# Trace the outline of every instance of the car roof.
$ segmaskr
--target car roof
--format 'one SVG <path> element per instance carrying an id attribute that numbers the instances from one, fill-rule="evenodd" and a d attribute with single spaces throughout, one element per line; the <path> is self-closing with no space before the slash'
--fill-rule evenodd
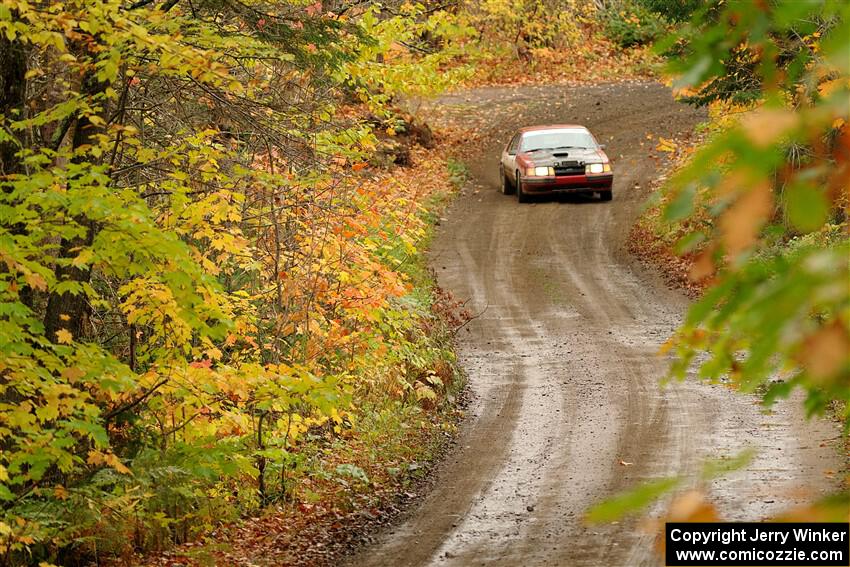
<path id="1" fill-rule="evenodd" d="M 576 124 L 553 124 L 551 125 L 546 125 L 530 126 L 519 129 L 520 133 L 524 133 L 536 131 L 554 130 L 563 129 L 574 129 L 589 130 L 584 126 Z"/>

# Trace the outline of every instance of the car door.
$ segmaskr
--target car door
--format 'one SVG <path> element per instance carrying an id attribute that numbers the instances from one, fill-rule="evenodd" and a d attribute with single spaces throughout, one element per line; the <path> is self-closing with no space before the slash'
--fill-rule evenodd
<path id="1" fill-rule="evenodd" d="M 502 165 L 507 176 L 514 183 L 516 183 L 515 173 L 516 167 L 516 155 L 521 135 L 518 132 L 510 141 L 503 152 L 502 160 Z"/>

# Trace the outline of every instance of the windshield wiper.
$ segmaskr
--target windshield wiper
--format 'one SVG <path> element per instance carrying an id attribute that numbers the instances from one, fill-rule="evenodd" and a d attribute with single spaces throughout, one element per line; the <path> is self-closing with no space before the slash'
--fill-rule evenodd
<path id="1" fill-rule="evenodd" d="M 525 153 L 529 153 L 544 150 L 548 151 L 552 150 L 565 149 L 590 149 L 583 146 L 559 146 L 557 147 L 547 147 L 535 148 L 522 151 Z"/>

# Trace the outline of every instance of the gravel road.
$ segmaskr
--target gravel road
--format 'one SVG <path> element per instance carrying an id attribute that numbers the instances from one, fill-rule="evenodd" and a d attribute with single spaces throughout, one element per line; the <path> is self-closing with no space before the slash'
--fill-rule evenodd
<path id="1" fill-rule="evenodd" d="M 804 420 L 798 401 L 784 403 L 767 412 L 751 397 L 696 381 L 660 386 L 666 366 L 655 352 L 681 321 L 689 301 L 628 255 L 624 248 L 630 227 L 646 197 L 645 188 L 656 174 L 654 143 L 646 135 L 670 137 L 690 132 L 702 114 L 674 102 L 668 89 L 655 83 L 634 82 L 608 85 L 486 88 L 444 97 L 424 110 L 429 119 L 477 129 L 481 143 L 471 143 L 467 160 L 473 183 L 451 208 L 433 246 L 432 263 L 441 284 L 482 314 L 463 331 L 458 347 L 474 399 L 457 446 L 438 471 L 434 489 L 370 547 L 348 560 L 351 565 L 563 565 L 576 566 L 657 565 L 652 539 L 636 529 L 636 522 L 586 527 L 581 519 L 589 505 L 643 480 L 697 471 L 704 458 L 730 456 L 751 445 L 761 449 L 749 467 L 710 484 L 710 497 L 727 519 L 757 520 L 833 488 L 842 465 L 834 444 L 839 431 L 830 423 Z M 513 130 L 519 126 L 546 122 L 577 122 L 587 125 L 608 148 L 616 175 L 612 203 L 579 198 L 558 199 L 523 205 L 498 193 L 497 155 Z"/>

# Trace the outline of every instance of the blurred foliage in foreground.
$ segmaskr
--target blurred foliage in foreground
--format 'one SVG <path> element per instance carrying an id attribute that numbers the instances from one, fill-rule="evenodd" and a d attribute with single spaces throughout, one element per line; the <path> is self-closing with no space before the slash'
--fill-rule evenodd
<path id="1" fill-rule="evenodd" d="M 801 387 L 809 414 L 821 413 L 830 408 L 842 415 L 846 431 L 850 423 L 850 194 L 850 3 L 834 0 L 804 2 L 779 0 L 767 2 L 734 1 L 706 3 L 682 28 L 655 48 L 669 56 L 679 95 L 692 103 L 711 105 L 707 139 L 670 178 L 650 214 L 655 233 L 689 259 L 690 278 L 706 291 L 690 310 L 684 324 L 662 350 L 672 357 L 671 376 L 681 379 L 693 373 L 706 380 L 722 380 L 743 391 L 760 393 L 767 405 Z M 711 475 L 695 479 L 658 479 L 596 506 L 587 514 L 590 521 L 612 521 L 644 507 L 675 488 L 697 481 L 697 487 L 675 497 L 661 521 L 716 521 L 721 518 L 703 490 Z M 773 519 L 780 521 L 847 521 L 850 495 L 846 490 Z M 728 461 L 721 473 L 748 465 L 743 454 Z"/>
<path id="2" fill-rule="evenodd" d="M 744 391 L 763 390 L 766 401 L 785 396 L 798 385 L 806 391 L 808 411 L 821 413 L 832 400 L 850 400 L 850 248 L 848 244 L 848 180 L 850 176 L 850 128 L 848 121 L 850 47 L 849 4 L 837 1 L 789 2 L 731 2 L 705 7 L 682 31 L 684 58 L 672 64 L 681 88 L 712 96 L 730 98 L 729 86 L 757 93 L 757 102 L 729 127 L 718 133 L 670 180 L 675 192 L 666 208 L 666 219 L 675 222 L 697 214 L 705 220 L 679 243 L 681 251 L 699 250 L 690 276 L 697 280 L 707 279 L 712 286 L 689 312 L 687 321 L 669 346 L 676 352 L 672 375 L 683 378 L 696 361 L 701 378 L 718 379 L 725 376 Z M 709 357 L 696 359 L 704 351 Z"/>

